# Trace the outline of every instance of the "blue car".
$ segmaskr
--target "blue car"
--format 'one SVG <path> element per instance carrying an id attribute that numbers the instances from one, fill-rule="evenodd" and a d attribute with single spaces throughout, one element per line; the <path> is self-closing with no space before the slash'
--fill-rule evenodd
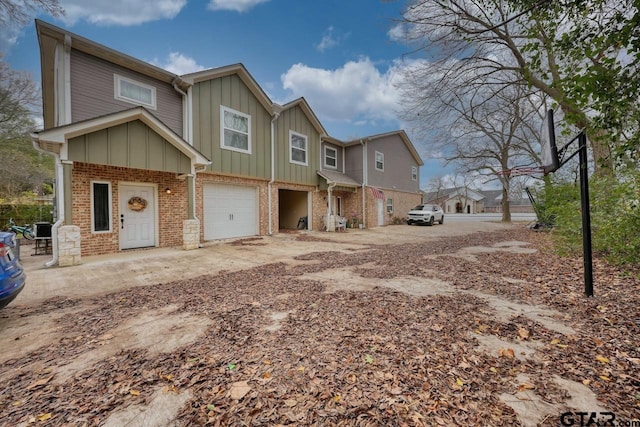
<path id="1" fill-rule="evenodd" d="M 26 280 L 26 276 L 22 266 L 12 250 L 16 244 L 16 234 L 9 232 L 0 232 L 0 309 L 3 308 L 17 297 L 24 287 Z"/>

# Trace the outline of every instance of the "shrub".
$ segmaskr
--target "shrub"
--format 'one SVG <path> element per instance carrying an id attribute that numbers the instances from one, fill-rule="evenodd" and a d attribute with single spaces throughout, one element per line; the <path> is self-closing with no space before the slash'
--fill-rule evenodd
<path id="1" fill-rule="evenodd" d="M 589 183 L 590 206 L 592 235 L 592 249 L 594 254 L 603 257 L 614 265 L 626 265 L 636 270 L 640 265 L 640 226 L 640 172 L 636 170 L 627 170 L 615 177 L 591 177 Z M 555 226 L 552 232 L 556 249 L 560 254 L 573 255 L 582 254 L 582 225 L 580 191 L 579 183 L 552 183 L 536 191 L 540 216 L 545 217 L 555 215 Z"/>

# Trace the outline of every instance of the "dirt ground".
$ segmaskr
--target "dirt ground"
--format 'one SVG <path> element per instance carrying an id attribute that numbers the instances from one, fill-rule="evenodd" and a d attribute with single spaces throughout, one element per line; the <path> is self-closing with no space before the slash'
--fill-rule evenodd
<path id="1" fill-rule="evenodd" d="M 460 223 L 429 227 L 394 226 L 341 233 L 296 232 L 210 244 L 196 251 L 154 250 L 85 259 L 81 266 L 45 269 L 42 257 L 23 257 L 28 273 L 28 288 L 0 314 L 0 425 L 186 426 L 191 425 L 418 425 L 576 425 L 590 418 L 631 422 L 640 416 L 639 282 L 596 260 L 594 267 L 596 297 L 583 297 L 582 260 L 551 255 L 549 235 L 534 232 L 520 224 Z"/>

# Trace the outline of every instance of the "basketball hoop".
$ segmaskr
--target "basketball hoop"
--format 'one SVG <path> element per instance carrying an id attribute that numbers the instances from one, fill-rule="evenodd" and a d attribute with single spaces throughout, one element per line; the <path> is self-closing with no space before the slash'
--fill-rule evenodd
<path id="1" fill-rule="evenodd" d="M 526 175 L 530 175 L 540 173 L 545 173 L 545 167 L 514 167 L 514 168 L 497 171 L 496 174 L 500 176 L 512 177 Z"/>

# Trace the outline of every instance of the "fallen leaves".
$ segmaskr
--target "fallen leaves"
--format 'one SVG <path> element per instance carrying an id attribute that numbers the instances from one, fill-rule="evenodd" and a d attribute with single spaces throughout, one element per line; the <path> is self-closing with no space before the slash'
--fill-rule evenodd
<path id="1" fill-rule="evenodd" d="M 4 386 L 0 416 L 9 425 L 17 425 L 43 415 L 61 424 L 103 423 L 106 417 L 134 402 L 144 404 L 152 398 L 152 389 L 193 395 L 176 416 L 174 425 L 433 425 L 516 425 L 516 414 L 497 399 L 501 393 L 526 392 L 540 394 L 551 404 L 567 404 L 567 394 L 547 386 L 555 374 L 587 385 L 607 407 L 621 417 L 631 418 L 640 401 L 637 396 L 640 361 L 637 352 L 638 325 L 628 315 L 640 300 L 633 286 L 611 287 L 605 297 L 602 280 L 615 274 L 597 274 L 597 300 L 585 300 L 580 293 L 582 274 L 580 260 L 558 260 L 547 254 L 487 254 L 480 263 L 447 256 L 464 247 L 527 239 L 526 231 L 519 230 L 441 240 L 436 246 L 443 255 L 426 260 L 403 257 L 407 252 L 424 253 L 426 245 L 378 246 L 365 250 L 305 254 L 292 265 L 281 263 L 172 283 L 141 287 L 90 300 L 86 308 L 79 307 L 77 315 L 58 321 L 69 336 L 56 344 L 0 366 Z M 96 361 L 90 369 L 80 370 L 63 383 L 52 374 L 91 348 L 113 343 L 113 328 L 143 310 L 165 307 L 167 296 L 179 301 L 179 311 L 207 316 L 212 322 L 201 338 L 175 352 L 152 357 L 143 349 L 126 349 L 109 359 Z M 410 277 L 425 284 L 432 279 L 452 284 L 449 295 L 410 295 L 398 289 L 343 290 L 327 294 L 325 284 L 313 278 L 327 269 L 387 280 Z M 553 319 L 576 329 L 574 336 L 547 329 L 546 323 L 522 315 L 498 319 L 484 297 L 470 295 L 475 291 L 509 300 L 550 307 L 560 313 Z M 261 328 L 274 312 L 290 312 L 277 332 L 267 333 Z M 478 350 L 478 339 L 498 336 L 502 347 L 489 354 Z M 523 348 L 535 348 L 533 358 L 518 358 Z M 30 369 L 34 362 L 52 366 L 51 371 Z M 455 289 L 469 291 L 462 298 Z M 510 284 L 502 276 L 519 280 Z"/>

